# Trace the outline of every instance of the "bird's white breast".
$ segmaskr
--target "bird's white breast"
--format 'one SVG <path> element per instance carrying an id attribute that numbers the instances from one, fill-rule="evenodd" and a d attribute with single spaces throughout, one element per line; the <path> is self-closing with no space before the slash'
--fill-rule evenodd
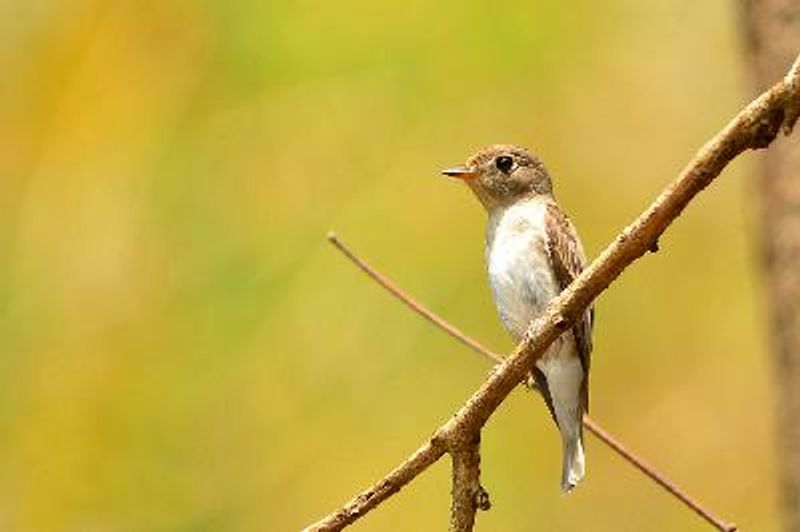
<path id="1" fill-rule="evenodd" d="M 486 255 L 489 282 L 498 311 L 504 324 L 516 340 L 521 339 L 529 324 L 546 306 L 549 301 L 560 292 L 552 271 L 547 250 L 546 216 L 547 204 L 534 198 L 493 212 L 490 216 L 487 232 Z"/>

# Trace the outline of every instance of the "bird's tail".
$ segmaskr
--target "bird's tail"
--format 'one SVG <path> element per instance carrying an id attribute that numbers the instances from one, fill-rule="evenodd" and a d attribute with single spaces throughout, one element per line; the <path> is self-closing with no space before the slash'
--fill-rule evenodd
<path id="1" fill-rule="evenodd" d="M 562 491 L 569 492 L 585 477 L 585 459 L 582 439 L 583 433 L 582 417 L 587 408 L 585 381 L 586 382 L 585 372 L 578 357 L 561 357 L 536 366 L 544 376 L 542 388 L 547 390 L 545 397 L 558 427 L 563 442 Z"/>
<path id="2" fill-rule="evenodd" d="M 585 459 L 582 441 L 582 431 L 578 430 L 576 435 L 564 435 L 563 440 L 563 455 L 562 478 L 561 488 L 564 493 L 568 493 L 584 478 L 585 472 Z"/>

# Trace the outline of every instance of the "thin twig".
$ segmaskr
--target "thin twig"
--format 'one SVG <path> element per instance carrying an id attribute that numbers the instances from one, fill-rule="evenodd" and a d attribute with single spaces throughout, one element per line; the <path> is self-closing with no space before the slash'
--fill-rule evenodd
<path id="1" fill-rule="evenodd" d="M 496 364 L 502 362 L 503 358 L 463 332 L 432 311 L 394 283 L 359 256 L 334 233 L 330 231 L 327 237 L 330 243 L 363 272 L 412 310 L 428 320 L 457 340 Z M 733 532 L 737 527 L 719 518 L 652 466 L 647 463 L 615 438 L 597 422 L 585 415 L 583 421 L 587 430 L 620 456 L 718 529 L 725 532 Z"/>
<path id="2" fill-rule="evenodd" d="M 734 532 L 738 529 L 735 524 L 727 522 L 714 515 L 700 504 L 700 502 L 688 495 L 677 486 L 640 458 L 632 453 L 618 441 L 596 423 L 587 416 L 584 416 L 584 426 L 593 434 L 630 463 L 653 480 L 659 485 L 712 525 L 723 532 Z"/>
<path id="3" fill-rule="evenodd" d="M 796 117 L 787 115 L 788 107 L 797 106 L 800 95 L 796 78 L 799 73 L 793 72 L 760 96 L 746 107 L 700 150 L 675 181 L 666 187 L 656 200 L 601 253 L 567 288 L 551 301 L 541 316 L 532 322 L 522 341 L 508 358 L 503 360 L 451 419 L 435 431 L 432 441 L 445 442 L 448 452 L 453 451 L 452 442 L 479 434 L 489 418 L 510 393 L 526 376 L 548 347 L 580 318 L 588 307 L 629 265 L 652 249 L 663 233 L 693 199 L 717 177 L 729 162 L 745 150 L 768 147 L 781 129 L 785 130 Z M 362 504 L 360 496 L 308 528 L 315 530 L 338 530 L 350 524 L 376 506 L 368 496 Z M 411 465 L 407 460 L 389 475 L 403 479 L 405 484 L 433 463 L 435 459 L 421 467 L 418 461 Z M 350 517 L 341 518 L 342 510 L 350 509 Z"/>
<path id="4" fill-rule="evenodd" d="M 368 276 L 415 312 L 444 331 L 457 340 L 495 364 L 503 362 L 503 357 L 491 351 L 453 325 L 442 318 L 401 289 L 385 276 L 372 267 L 360 258 L 331 231 L 327 236 L 328 241 L 333 245 Z"/>

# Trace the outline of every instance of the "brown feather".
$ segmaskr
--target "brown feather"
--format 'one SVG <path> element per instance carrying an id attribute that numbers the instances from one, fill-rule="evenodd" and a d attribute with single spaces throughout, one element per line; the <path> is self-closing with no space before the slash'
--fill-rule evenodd
<path id="1" fill-rule="evenodd" d="M 529 383 L 529 387 L 533 388 L 541 394 L 551 415 L 552 420 L 555 422 L 556 426 L 559 426 L 558 420 L 556 416 L 552 398 L 546 377 L 542 371 L 537 367 L 535 366 L 531 371 L 531 375 L 533 382 Z"/>
<path id="2" fill-rule="evenodd" d="M 581 244 L 574 227 L 568 218 L 554 202 L 548 205 L 546 217 L 547 245 L 548 254 L 550 258 L 552 269 L 562 292 L 582 272 L 586 263 L 586 259 Z M 589 406 L 588 387 L 588 379 L 590 367 L 592 346 L 592 331 L 594 319 L 594 308 L 590 307 L 572 329 L 578 353 L 584 372 L 584 377 L 581 388 L 581 399 L 586 412 Z"/>

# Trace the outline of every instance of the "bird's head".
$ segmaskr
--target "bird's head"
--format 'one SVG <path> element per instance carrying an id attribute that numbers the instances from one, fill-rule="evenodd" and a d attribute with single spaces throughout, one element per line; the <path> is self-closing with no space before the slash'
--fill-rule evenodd
<path id="1" fill-rule="evenodd" d="M 481 150 L 468 159 L 465 165 L 444 170 L 443 174 L 463 180 L 470 188 L 488 211 L 513 203 L 520 198 L 552 194 L 551 181 L 547 171 L 541 161 L 523 147 L 511 145 L 492 145 Z"/>

